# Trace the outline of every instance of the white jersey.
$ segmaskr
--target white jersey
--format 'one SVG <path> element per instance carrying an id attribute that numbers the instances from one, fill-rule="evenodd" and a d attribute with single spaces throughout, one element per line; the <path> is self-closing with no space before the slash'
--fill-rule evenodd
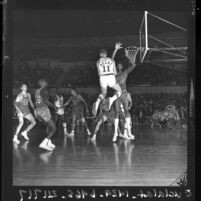
<path id="1" fill-rule="evenodd" d="M 115 61 L 113 59 L 106 57 L 104 58 L 100 58 L 98 62 L 97 63 L 98 72 L 99 76 L 102 76 L 112 74 L 116 75 L 116 70 Z"/>

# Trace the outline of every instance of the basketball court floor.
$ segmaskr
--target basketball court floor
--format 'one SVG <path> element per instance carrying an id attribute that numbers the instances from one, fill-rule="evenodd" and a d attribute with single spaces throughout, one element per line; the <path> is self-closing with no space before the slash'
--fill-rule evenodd
<path id="1" fill-rule="evenodd" d="M 173 182 L 187 170 L 187 129 L 183 128 L 177 128 L 173 129 L 161 128 L 156 127 L 152 129 L 148 126 L 137 126 L 133 131 L 136 137 L 134 141 L 123 139 L 119 139 L 117 143 L 112 143 L 112 139 L 113 129 L 106 126 L 103 127 L 97 136 L 96 142 L 92 142 L 88 137 L 84 129 L 80 127 L 76 132 L 74 137 L 64 136 L 62 129 L 58 129 L 53 141 L 56 146 L 55 150 L 51 152 L 41 149 L 37 146 L 45 136 L 45 130 L 42 125 L 38 125 L 30 132 L 30 142 L 22 140 L 19 145 L 13 144 L 13 185 L 21 186 L 161 186 L 178 185 Z"/>

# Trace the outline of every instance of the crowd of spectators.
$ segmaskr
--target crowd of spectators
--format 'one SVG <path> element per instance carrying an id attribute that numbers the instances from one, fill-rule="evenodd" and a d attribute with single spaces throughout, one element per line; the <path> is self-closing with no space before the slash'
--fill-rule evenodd
<path id="1" fill-rule="evenodd" d="M 186 123 L 187 119 L 187 95 L 186 93 L 182 94 L 176 93 L 160 93 L 156 94 L 148 93 L 145 94 L 133 94 L 132 97 L 133 102 L 133 106 L 131 109 L 131 114 L 135 115 L 139 121 L 143 122 L 144 121 L 145 121 L 148 116 L 152 116 L 154 112 L 159 111 L 164 111 L 167 105 L 174 105 L 176 108 L 183 123 Z"/>
<path id="2" fill-rule="evenodd" d="M 62 87 L 66 85 L 66 83 L 70 83 L 87 87 L 96 87 L 99 85 L 99 81 L 96 67 L 92 66 L 76 66 L 75 68 L 71 67 L 66 73 L 60 66 L 52 68 L 47 66 L 46 68 L 38 66 L 33 68 L 27 65 L 22 65 L 24 66 L 19 66 L 17 70 L 14 69 L 14 87 L 19 82 L 24 81 L 28 83 L 30 87 L 35 87 L 38 79 L 43 78 L 47 80 L 50 86 L 57 86 Z M 147 65 L 145 66 L 137 66 L 131 73 L 128 77 L 127 86 L 140 85 L 164 86 L 177 85 L 185 85 L 187 82 L 187 77 L 186 73 L 182 72 L 178 72 L 174 70 L 156 66 Z"/>
<path id="3" fill-rule="evenodd" d="M 65 74 L 64 70 L 60 67 L 52 68 L 43 68 L 39 66 L 37 68 L 33 68 L 27 65 L 23 66 L 21 66 L 16 70 L 14 69 L 13 77 L 14 79 L 14 88 L 21 82 L 26 82 L 29 86 L 30 87 L 36 87 L 36 86 L 38 79 L 43 78 L 47 80 L 50 86 L 54 86 L 58 81 L 59 78 Z"/>

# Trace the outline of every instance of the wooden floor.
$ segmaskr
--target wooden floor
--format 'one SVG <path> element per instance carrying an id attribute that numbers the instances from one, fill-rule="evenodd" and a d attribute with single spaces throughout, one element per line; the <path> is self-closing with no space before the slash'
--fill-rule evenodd
<path id="1" fill-rule="evenodd" d="M 27 142 L 22 139 L 19 145 L 13 144 L 13 185 L 50 186 L 108 186 L 168 186 L 178 178 L 187 168 L 187 129 L 182 128 L 174 129 L 161 128 L 139 127 L 135 128 L 134 131 L 136 137 L 135 141 L 119 139 L 117 143 L 112 143 L 112 129 L 103 128 L 97 139 L 96 143 L 92 143 L 83 130 L 81 129 L 76 133 L 75 137 L 65 137 L 60 129 L 52 141 L 57 145 L 54 151 L 50 152 L 40 149 L 38 145 L 45 135 L 45 131 L 42 127 L 38 126 L 30 132 L 30 141 Z"/>

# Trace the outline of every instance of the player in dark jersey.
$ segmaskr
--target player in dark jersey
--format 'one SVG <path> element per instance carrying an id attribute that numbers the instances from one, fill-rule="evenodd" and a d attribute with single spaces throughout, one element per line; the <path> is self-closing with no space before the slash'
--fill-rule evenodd
<path id="1" fill-rule="evenodd" d="M 38 83 L 40 87 L 40 88 L 36 90 L 35 95 L 35 101 L 36 107 L 35 114 L 36 116 L 39 120 L 44 122 L 46 126 L 46 131 L 48 131 L 48 134 L 46 138 L 40 143 L 39 147 L 50 151 L 54 149 L 55 147 L 54 143 L 53 145 L 51 139 L 55 133 L 56 131 L 56 127 L 51 115 L 50 111 L 48 107 L 49 106 L 55 109 L 56 109 L 54 105 L 49 101 L 49 97 L 48 92 L 46 88 L 47 87 L 47 83 L 45 80 L 41 79 Z"/>
<path id="2" fill-rule="evenodd" d="M 61 121 L 63 126 L 64 132 L 64 134 L 68 134 L 67 130 L 67 126 L 65 121 L 64 108 L 64 99 L 61 93 L 60 94 L 58 89 L 57 88 L 57 93 L 54 98 L 54 103 L 56 110 L 54 111 L 54 115 L 55 125 L 60 118 Z"/>
<path id="3" fill-rule="evenodd" d="M 28 93 L 27 92 L 27 86 L 26 84 L 22 84 L 20 88 L 21 90 L 21 91 L 17 96 L 14 103 L 15 108 L 16 108 L 18 120 L 19 120 L 19 125 L 18 125 L 14 136 L 13 141 L 14 142 L 18 144 L 20 143 L 18 139 L 18 135 L 24 123 L 24 119 L 26 119 L 30 121 L 32 123 L 20 134 L 27 140 L 29 140 L 27 133 L 34 127 L 36 123 L 34 118 L 32 114 L 29 109 L 29 103 L 32 108 L 34 112 L 34 106 L 31 99 L 31 95 Z"/>
<path id="4" fill-rule="evenodd" d="M 116 108 L 119 107 L 120 107 L 119 101 L 117 99 L 108 111 L 109 99 L 107 96 L 102 102 L 100 106 L 100 112 L 98 117 L 97 118 L 97 123 L 94 132 L 94 134 L 91 140 L 93 141 L 96 140 L 96 137 L 100 127 L 104 122 L 108 121 L 109 122 L 113 122 L 113 124 L 116 117 Z M 123 135 L 122 134 L 118 126 L 116 131 L 120 137 L 122 137 L 128 139 Z M 126 118 L 124 118 L 125 116 L 119 108 L 119 117 L 124 120 Z M 116 142 L 117 138 L 116 140 L 116 136 L 114 140 L 114 135 L 113 138 L 113 142 Z"/>
<path id="5" fill-rule="evenodd" d="M 126 123 L 128 131 L 128 136 L 132 139 L 134 139 L 134 135 L 131 134 L 131 126 L 130 128 L 131 121 L 129 111 L 129 102 L 127 89 L 126 84 L 128 74 L 134 69 L 136 65 L 135 64 L 133 60 L 128 56 L 128 52 L 129 51 L 125 50 L 125 55 L 129 60 L 131 64 L 132 65 L 128 68 L 124 70 L 122 64 L 119 63 L 117 66 L 117 70 L 118 70 L 116 77 L 117 81 L 121 88 L 122 92 L 122 93 L 120 98 L 125 112 L 126 119 Z"/>
<path id="6" fill-rule="evenodd" d="M 130 138 L 128 133 L 127 124 L 125 120 L 124 122 L 124 132 L 123 136 L 120 136 L 127 139 L 129 139 L 127 138 L 131 139 L 133 138 Z M 132 106 L 132 101 L 131 96 L 129 92 L 127 92 L 128 110 L 129 108 L 129 111 Z M 121 113 L 122 114 L 124 115 L 124 119 L 126 119 L 125 112 L 121 99 L 120 98 L 121 103 L 120 107 Z M 129 112 L 130 124 L 130 129 L 132 126 L 132 122 L 130 113 Z"/>
<path id="7" fill-rule="evenodd" d="M 78 93 L 75 89 L 71 89 L 71 95 L 72 95 L 69 99 L 64 105 L 65 106 L 69 105 L 72 101 L 72 108 L 73 106 L 72 115 L 72 130 L 70 134 L 70 135 L 74 135 L 75 125 L 76 127 L 76 122 L 77 118 L 81 119 L 82 121 L 82 122 L 86 128 L 87 134 L 90 135 L 92 135 L 91 134 L 87 125 L 86 121 L 84 117 L 84 110 L 83 105 L 84 103 L 85 109 L 87 114 L 89 114 L 88 106 L 87 105 L 85 101 L 81 95 L 79 94 Z"/>

